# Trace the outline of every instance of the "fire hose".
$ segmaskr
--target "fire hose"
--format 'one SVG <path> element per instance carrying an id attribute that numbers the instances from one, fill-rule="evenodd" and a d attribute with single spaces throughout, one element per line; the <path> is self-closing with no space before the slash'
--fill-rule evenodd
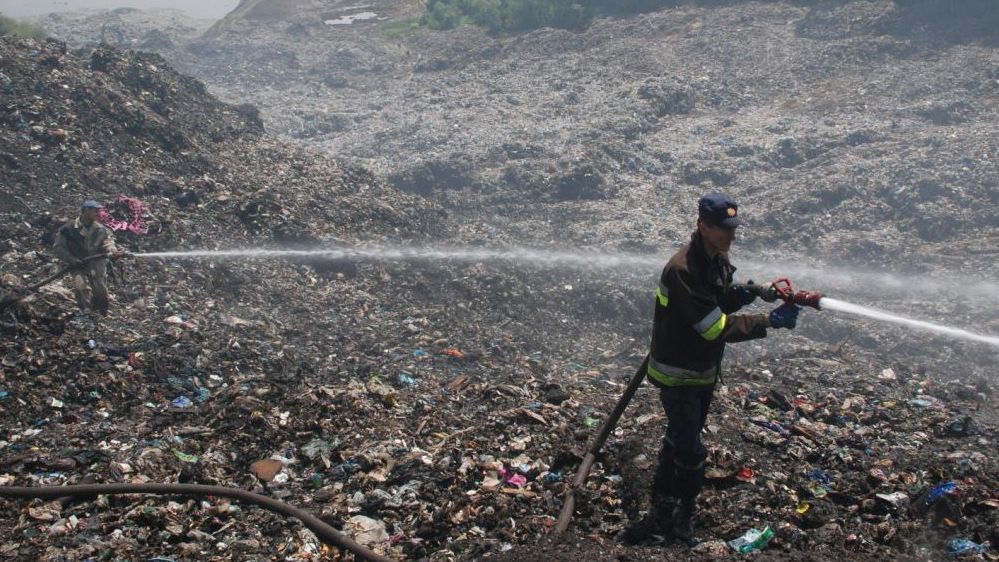
<path id="1" fill-rule="evenodd" d="M 220 486 L 189 484 L 150 483 L 138 484 L 94 484 L 42 487 L 16 487 L 0 486 L 0 497 L 20 498 L 25 499 L 35 498 L 51 500 L 71 496 L 90 496 L 104 494 L 118 495 L 125 494 L 160 494 L 202 497 L 213 496 L 226 497 L 254 504 L 272 512 L 298 519 L 324 543 L 331 546 L 347 549 L 365 562 L 394 562 L 391 558 L 381 555 L 365 547 L 308 512 L 272 498 L 244 490 Z"/>
<path id="2" fill-rule="evenodd" d="M 51 283 L 90 262 L 111 257 L 106 253 L 102 253 L 89 256 L 82 259 L 79 265 L 63 267 L 56 272 L 41 280 L 29 286 L 25 287 L 16 288 L 13 294 L 5 296 L 0 300 L 0 311 L 5 310 L 31 295 L 42 287 Z"/>
<path id="3" fill-rule="evenodd" d="M 604 422 L 598 432 L 596 437 L 591 443 L 583 460 L 580 465 L 574 478 L 566 493 L 562 508 L 554 529 L 554 534 L 561 534 L 567 529 L 575 508 L 575 491 L 582 488 L 599 452 L 607 438 L 616 426 L 617 422 L 637 390 L 644 381 L 650 356 L 646 355 L 645 359 L 630 381 L 628 386 L 612 412 Z"/>
<path id="4" fill-rule="evenodd" d="M 633 376 L 621 397 L 589 446 L 573 480 L 566 492 L 562 509 L 552 532 L 557 536 L 567 530 L 576 505 L 575 492 L 584 486 L 587 477 L 604 443 L 616 426 L 617 422 L 645 378 L 650 358 L 647 354 L 641 365 Z M 769 285 L 746 285 L 752 292 L 766 302 L 774 302 L 779 299 L 784 301 L 786 306 L 807 306 L 820 310 L 820 302 L 824 295 L 818 292 L 795 291 L 789 278 L 781 277 Z"/>

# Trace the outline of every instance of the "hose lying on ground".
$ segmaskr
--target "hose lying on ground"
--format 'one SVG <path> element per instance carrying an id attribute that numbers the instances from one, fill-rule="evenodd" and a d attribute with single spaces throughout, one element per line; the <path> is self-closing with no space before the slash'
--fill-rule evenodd
<path id="1" fill-rule="evenodd" d="M 90 496 L 104 494 L 160 494 L 205 497 L 210 496 L 226 497 L 254 504 L 268 510 L 285 516 L 297 518 L 323 542 L 328 545 L 347 549 L 366 562 L 392 562 L 392 559 L 373 552 L 306 511 L 269 497 L 240 489 L 218 486 L 189 484 L 140 483 L 142 484 L 103 484 L 38 487 L 16 487 L 0 486 L 0 497 L 54 499 L 70 496 Z"/>
<path id="2" fill-rule="evenodd" d="M 553 533 L 559 536 L 566 531 L 573 515 L 576 504 L 575 492 L 583 488 L 589 473 L 602 447 L 610 434 L 615 428 L 620 417 L 645 378 L 650 356 L 648 354 L 632 378 L 623 394 L 589 446 L 585 455 L 571 484 L 567 489 L 562 509 L 556 522 Z"/>

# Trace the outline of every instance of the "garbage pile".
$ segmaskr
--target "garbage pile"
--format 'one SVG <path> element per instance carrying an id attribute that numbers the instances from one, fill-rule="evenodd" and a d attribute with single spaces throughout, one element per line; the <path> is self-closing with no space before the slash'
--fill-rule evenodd
<path id="1" fill-rule="evenodd" d="M 814 249 L 830 256 L 903 265 L 932 259 L 951 265 L 955 247 L 974 252 L 984 230 L 994 230 L 994 99 L 999 91 L 999 73 L 994 62 L 995 14 L 979 0 L 950 11 L 931 3 L 879 0 L 810 4 L 751 2 L 675 6 L 633 17 L 601 19 L 584 31 L 538 30 L 527 34 L 493 35 L 471 25 L 444 32 L 409 27 L 420 8 L 411 2 L 387 0 L 368 6 L 377 17 L 340 26 L 326 23 L 359 7 L 299 1 L 264 10 L 256 3 L 233 11 L 202 38 L 181 38 L 159 52 L 225 98 L 258 104 L 272 132 L 301 139 L 362 161 L 406 190 L 437 193 L 465 189 L 499 195 L 492 203 L 526 199 L 525 214 L 538 202 L 586 202 L 598 217 L 627 216 L 606 226 L 587 221 L 576 229 L 599 232 L 631 221 L 637 239 L 684 236 L 683 213 L 704 189 L 726 190 L 738 199 L 767 194 L 754 204 L 755 227 L 768 246 L 792 230 L 799 235 L 782 250 Z M 65 24 L 57 32 L 78 43 L 90 39 L 93 27 Z M 533 225 L 558 237 L 561 223 Z M 147 28 L 131 22 L 128 35 L 140 37 Z"/>
<path id="2" fill-rule="evenodd" d="M 757 551 L 762 559 L 825 560 L 845 556 L 861 560 L 894 559 L 994 559 L 997 536 L 997 462 L 983 451 L 994 446 L 994 386 L 987 381 L 936 381 L 922 374 L 890 367 L 878 371 L 822 349 L 806 348 L 760 365 L 732 370 L 716 395 L 704 436 L 708 449 L 706 492 L 701 496 L 700 543 L 693 547 L 668 541 L 660 547 L 622 547 L 611 538 L 644 513 L 664 418 L 652 389 L 640 395 L 609 445 L 602 468 L 590 475 L 575 523 L 583 539 L 573 535 L 567 542 L 544 543 L 541 547 L 514 547 L 497 560 L 618 560 L 622 557 L 673 560 L 741 559 L 740 555 Z M 764 365 L 784 364 L 772 371 Z"/>
<path id="3" fill-rule="evenodd" d="M 701 523 L 706 540 L 694 551 L 724 553 L 727 549 L 742 552 L 763 548 L 815 554 L 815 559 L 836 555 L 940 559 L 955 545 L 964 545 L 966 552 L 984 553 L 997 541 L 996 462 L 983 452 L 994 445 L 994 414 L 990 409 L 995 384 L 985 380 L 939 380 L 901 367 L 877 369 L 865 361 L 858 363 L 824 350 L 803 348 L 776 361 L 731 372 L 716 395 L 704 437 L 709 449 L 707 476 L 709 490 L 702 499 L 705 514 Z M 651 412 L 622 425 L 622 429 L 641 444 L 623 443 L 616 455 L 623 482 L 648 484 L 648 472 L 658 444 L 642 435 L 661 425 L 661 414 Z M 605 529 L 620 524 L 612 519 L 590 517 L 589 524 Z M 640 511 L 637 503 L 623 508 L 631 519 Z M 623 498 L 637 495 L 630 489 Z"/>
<path id="4" fill-rule="evenodd" d="M 120 49 L 140 49 L 146 51 L 163 51 L 177 48 L 198 37 L 211 26 L 212 21 L 191 18 L 181 10 L 165 8 L 140 9 L 123 7 L 109 10 L 88 9 L 54 12 L 28 19 L 41 27 L 51 36 L 69 39 L 70 46 L 92 48 L 104 43 Z"/>
<path id="5" fill-rule="evenodd" d="M 543 547 L 587 440 L 613 405 L 644 352 L 650 296 L 646 272 L 624 272 L 608 278 L 574 270 L 553 271 L 499 263 L 346 263 L 340 262 L 135 260 L 122 263 L 109 319 L 76 316 L 67 284 L 56 282 L 0 317 L 0 485 L 51 486 L 87 482 L 185 482 L 231 486 L 266 494 L 304 508 L 377 551 L 399 559 L 458 560 L 653 557 L 687 559 L 686 547 L 627 549 L 613 539 L 629 521 L 639 516 L 664 421 L 652 388 L 641 390 L 588 480 L 568 548 Z M 104 49 L 72 54 L 56 42 L 0 41 L 0 160 L 4 173 L 0 257 L 3 290 L 15 290 L 56 267 L 46 247 L 52 233 L 86 195 L 102 198 L 114 220 L 130 222 L 142 203 L 144 228 L 119 230 L 118 242 L 130 251 L 358 243 L 397 243 L 480 236 L 425 199 L 399 193 L 368 172 L 264 137 L 252 108 L 224 105 L 155 56 Z M 721 388 L 709 422 L 710 466 L 698 556 L 724 558 L 748 548 L 800 559 L 994 557 L 999 503 L 995 443 L 994 383 L 913 370 L 902 357 L 890 358 L 793 340 L 752 361 L 738 361 Z M 247 559 L 344 560 L 295 521 L 224 499 L 119 496 L 45 502 L 0 500 L 1 556 L 12 559 L 242 560 Z"/>
<path id="6" fill-rule="evenodd" d="M 5 485 L 56 485 L 81 482 L 200 482 L 265 491 L 322 515 L 338 527 L 379 538 L 390 529 L 391 543 L 371 539 L 375 547 L 407 556 L 440 550 L 457 537 L 475 544 L 490 527 L 468 500 L 466 485 L 489 474 L 517 510 L 528 504 L 527 477 L 501 465 L 508 445 L 494 430 L 509 433 L 510 447 L 531 452 L 520 463 L 544 472 L 550 442 L 531 445 L 535 429 L 574 443 L 570 427 L 589 427 L 560 381 L 562 373 L 588 370 L 582 363 L 616 356 L 635 342 L 595 329 L 609 307 L 630 308 L 629 296 L 597 280 L 515 271 L 488 264 L 363 264 L 296 261 L 200 263 L 136 260 L 115 263 L 112 316 L 101 320 L 75 315 L 68 285 L 56 281 L 2 314 L 0 480 Z M 176 249 L 397 242 L 443 236 L 446 215 L 424 200 L 398 193 L 367 172 L 263 137 L 250 109 L 223 105 L 154 56 L 107 49 L 71 54 L 59 42 L 0 41 L 4 118 L 0 141 L 4 170 L 2 290 L 14 292 L 58 267 L 48 249 L 54 231 L 87 196 L 103 200 L 120 246 L 134 252 Z M 4 503 L 7 558 L 198 557 L 205 551 L 236 559 L 279 551 L 319 558 L 324 549 L 297 524 L 225 502 L 102 497 L 95 502 Z M 571 323 L 566 307 L 576 292 L 598 294 Z M 562 303 L 562 309 L 537 317 L 544 303 Z"/>

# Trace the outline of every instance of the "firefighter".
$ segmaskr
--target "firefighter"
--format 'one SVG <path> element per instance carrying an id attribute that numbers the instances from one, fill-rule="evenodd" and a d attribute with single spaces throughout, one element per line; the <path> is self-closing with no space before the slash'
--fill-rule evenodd
<path id="1" fill-rule="evenodd" d="M 106 283 L 108 259 L 104 258 L 84 262 L 84 259 L 97 254 L 106 254 L 113 259 L 122 258 L 126 254 L 116 247 L 111 231 L 98 221 L 100 210 L 104 208 L 97 200 L 85 200 L 81 206 L 79 216 L 60 227 L 54 243 L 54 251 L 58 258 L 72 269 L 72 283 L 78 307 L 82 313 L 95 312 L 103 316 L 109 312 L 109 297 Z"/>
<path id="2" fill-rule="evenodd" d="M 706 451 L 700 437 L 720 372 L 725 344 L 766 337 L 768 328 L 795 328 L 799 308 L 793 305 L 782 305 L 768 314 L 732 314 L 754 301 L 757 295 L 746 285 L 733 285 L 734 268 L 729 262 L 728 253 L 741 221 L 736 203 L 723 195 L 709 194 L 699 199 L 697 228 L 686 245 L 672 257 L 663 269 L 656 293 L 653 331 L 647 374 L 648 380 L 660 389 L 660 400 L 667 416 L 667 425 L 651 490 L 651 508 L 646 518 L 628 529 L 624 540 L 641 543 L 654 535 L 671 535 L 686 542 L 693 541 L 697 498 L 702 488 Z"/>

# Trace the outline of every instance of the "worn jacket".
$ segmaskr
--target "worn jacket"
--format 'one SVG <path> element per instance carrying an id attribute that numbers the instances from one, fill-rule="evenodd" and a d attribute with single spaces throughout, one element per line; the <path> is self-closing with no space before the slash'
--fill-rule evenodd
<path id="1" fill-rule="evenodd" d="M 111 231 L 103 225 L 96 221 L 89 226 L 83 225 L 79 218 L 64 224 L 58 231 L 54 245 L 54 250 L 57 257 L 67 263 L 72 263 L 77 259 L 82 259 L 96 254 L 116 252 L 116 248 Z"/>
<path id="2" fill-rule="evenodd" d="M 714 385 L 720 372 L 720 366 L 726 343 L 766 337 L 769 320 L 766 315 L 735 315 L 739 305 L 732 300 L 730 290 L 735 269 L 723 254 L 711 259 L 706 253 L 699 232 L 694 232 L 689 243 L 674 255 L 664 267 L 656 293 L 654 321 L 648 376 L 653 383 L 660 386 Z"/>

